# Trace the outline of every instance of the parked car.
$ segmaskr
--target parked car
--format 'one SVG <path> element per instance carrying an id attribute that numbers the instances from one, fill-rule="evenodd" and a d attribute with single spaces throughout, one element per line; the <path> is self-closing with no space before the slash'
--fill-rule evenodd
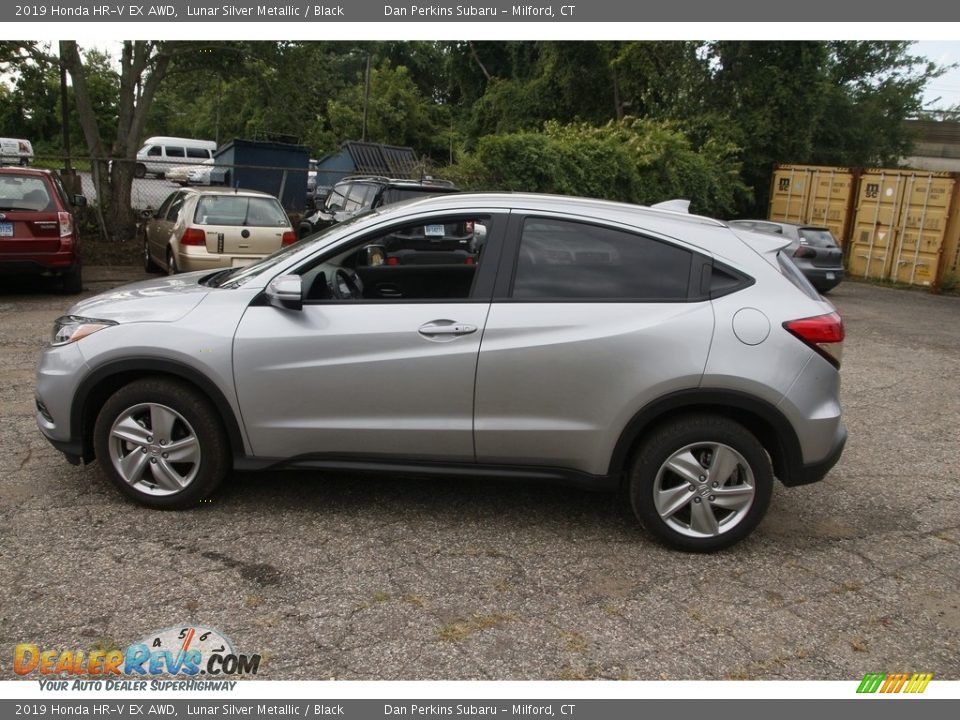
<path id="1" fill-rule="evenodd" d="M 0 169 L 0 275 L 33 275 L 59 277 L 65 292 L 73 294 L 82 291 L 82 271 L 79 240 L 72 208 L 86 206 L 85 196 L 68 194 L 59 177 L 48 170 L 9 167 Z"/>
<path id="2" fill-rule="evenodd" d="M 365 211 L 405 200 L 459 192 L 458 188 L 451 182 L 427 177 L 422 180 L 404 179 L 395 179 L 372 176 L 358 176 L 344 179 L 334 185 L 327 195 L 323 205 L 317 210 L 303 219 L 297 229 L 298 238 L 303 238 L 317 231 Z"/>
<path id="3" fill-rule="evenodd" d="M 30 164 L 34 157 L 34 153 L 31 142 L 29 140 L 17 138 L 0 138 L 0 165 L 20 165 L 25 166 Z"/>
<path id="4" fill-rule="evenodd" d="M 827 293 L 841 282 L 844 276 L 843 253 L 828 227 L 764 220 L 733 220 L 728 224 L 735 229 L 741 228 L 780 235 L 790 240 L 790 244 L 786 250 L 791 256 L 795 264 L 817 290 L 822 293 Z"/>
<path id="5" fill-rule="evenodd" d="M 177 166 L 198 164 L 213 158 L 213 153 L 218 148 L 215 142 L 187 138 L 160 136 L 155 136 L 147 139 L 137 153 L 134 174 L 139 179 L 151 174 L 163 179 L 168 171 Z"/>
<path id="6" fill-rule="evenodd" d="M 37 380 L 37 420 L 42 433 L 73 462 L 97 460 L 118 490 L 150 508 L 192 508 L 237 469 L 298 468 L 358 470 L 457 478 L 475 476 L 571 483 L 593 488 L 625 488 L 636 517 L 659 539 L 684 550 L 711 551 L 739 542 L 757 526 L 768 507 L 775 478 L 790 487 L 821 480 L 837 460 L 847 439 L 838 396 L 843 323 L 832 305 L 818 295 L 791 261 L 786 238 L 731 228 L 712 219 L 603 201 L 522 194 L 461 194 L 403 203 L 360 215 L 287 247 L 251 266 L 146 281 L 76 304 L 54 325 L 52 345 L 41 356 Z M 387 238 L 411 236 L 410 228 L 465 223 L 486 227 L 486 242 L 472 264 L 390 265 L 383 261 Z"/>
<path id="7" fill-rule="evenodd" d="M 185 188 L 170 194 L 156 211 L 147 211 L 142 229 L 144 267 L 147 272 L 167 271 L 171 275 L 179 272 L 245 266 L 296 240 L 288 217 L 276 197 L 258 191 Z"/>

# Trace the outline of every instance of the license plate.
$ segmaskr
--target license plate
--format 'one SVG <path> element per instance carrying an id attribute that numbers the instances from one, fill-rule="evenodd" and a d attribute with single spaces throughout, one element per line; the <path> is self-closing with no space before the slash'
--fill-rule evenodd
<path id="1" fill-rule="evenodd" d="M 429 225 L 425 226 L 425 235 L 429 237 L 443 237 L 445 234 L 445 226 L 441 224 L 437 225 Z"/>
<path id="2" fill-rule="evenodd" d="M 251 265 L 255 261 L 252 259 L 244 259 L 232 258 L 231 266 L 235 268 L 244 267 Z"/>
<path id="3" fill-rule="evenodd" d="M 835 277 L 835 273 L 831 272 L 827 272 L 826 275 L 826 279 L 829 280 L 834 280 L 836 276 Z"/>
<path id="4" fill-rule="evenodd" d="M 13 222 L 0 222 L 0 237 L 13 237 Z"/>

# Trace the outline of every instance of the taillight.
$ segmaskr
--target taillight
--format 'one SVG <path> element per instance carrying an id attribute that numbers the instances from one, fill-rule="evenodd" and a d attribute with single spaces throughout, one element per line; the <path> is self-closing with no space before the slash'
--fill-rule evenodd
<path id="1" fill-rule="evenodd" d="M 73 223 L 71 215 L 69 212 L 58 211 L 59 229 L 59 234 L 61 238 L 71 235 L 73 231 Z"/>
<path id="2" fill-rule="evenodd" d="M 468 255 L 465 259 L 465 264 L 470 265 L 475 265 L 476 263 L 475 259 L 472 255 Z"/>
<path id="3" fill-rule="evenodd" d="M 205 231 L 197 228 L 188 228 L 181 238 L 180 243 L 182 245 L 195 246 L 204 246 L 206 243 L 206 235 Z"/>
<path id="4" fill-rule="evenodd" d="M 845 335 L 843 323 L 840 315 L 835 312 L 818 316 L 785 322 L 783 326 L 786 330 L 802 341 L 839 369 L 842 352 L 842 345 Z"/>
<path id="5" fill-rule="evenodd" d="M 296 234 L 291 230 L 284 232 L 282 236 L 281 246 L 289 245 L 295 243 L 297 240 Z"/>
<path id="6" fill-rule="evenodd" d="M 390 266 L 395 266 L 400 264 L 399 258 L 395 256 L 388 256 L 386 260 L 386 264 Z"/>
<path id="7" fill-rule="evenodd" d="M 802 258 L 812 258 L 816 257 L 816 250 L 808 246 L 802 245 L 797 248 L 793 254 L 793 257 Z"/>

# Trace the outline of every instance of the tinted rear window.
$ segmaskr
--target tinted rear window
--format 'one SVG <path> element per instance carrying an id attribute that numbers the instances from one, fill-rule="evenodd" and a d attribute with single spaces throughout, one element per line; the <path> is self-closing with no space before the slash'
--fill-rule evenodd
<path id="1" fill-rule="evenodd" d="M 51 211 L 55 209 L 47 184 L 42 178 L 34 176 L 12 175 L 1 175 L 0 180 L 0 210 Z"/>
<path id="2" fill-rule="evenodd" d="M 826 248 L 833 248 L 837 247 L 837 243 L 829 230 L 825 229 L 807 228 L 800 228 L 799 233 L 801 238 L 801 242 L 813 247 Z"/>
<path id="3" fill-rule="evenodd" d="M 276 199 L 263 197 L 249 197 L 233 195 L 212 195 L 200 198 L 194 216 L 194 222 L 199 225 L 249 226 L 262 227 L 272 227 L 285 226 L 290 222 Z"/>
<path id="4" fill-rule="evenodd" d="M 210 151 L 205 149 L 186 147 L 187 157 L 194 158 L 203 158 L 208 159 L 210 156 Z"/>
<path id="5" fill-rule="evenodd" d="M 524 222 L 512 297 L 521 299 L 596 300 L 620 301 L 633 300 L 666 301 L 686 300 L 688 293 L 692 254 L 686 250 L 661 241 L 615 229 L 562 220 L 530 218 Z"/>

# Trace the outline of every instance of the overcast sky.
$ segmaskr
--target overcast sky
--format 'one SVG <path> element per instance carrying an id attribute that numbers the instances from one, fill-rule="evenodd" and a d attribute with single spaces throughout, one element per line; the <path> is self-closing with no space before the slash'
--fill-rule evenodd
<path id="1" fill-rule="evenodd" d="M 930 83 L 925 94 L 924 101 L 928 109 L 943 109 L 960 106 L 960 68 L 955 68 L 946 74 Z M 960 64 L 960 41 L 919 41 L 912 47 L 914 54 L 926 57 L 941 65 Z M 80 42 L 82 48 L 96 47 L 116 57 L 119 55 L 120 41 L 105 40 L 97 42 Z"/>

